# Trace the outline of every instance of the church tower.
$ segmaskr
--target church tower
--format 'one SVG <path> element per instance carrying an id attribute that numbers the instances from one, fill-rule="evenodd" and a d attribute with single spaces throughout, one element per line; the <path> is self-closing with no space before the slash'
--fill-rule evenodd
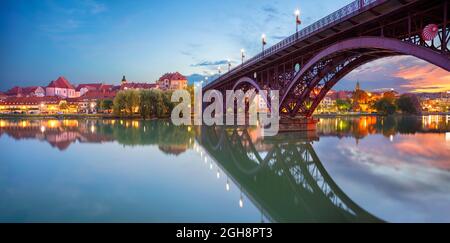
<path id="1" fill-rule="evenodd" d="M 123 75 L 123 78 L 121 82 L 122 85 L 127 84 L 127 81 L 125 75 Z"/>
<path id="2" fill-rule="evenodd" d="M 360 89 L 360 84 L 358 80 L 356 86 L 355 91 L 359 91 Z"/>

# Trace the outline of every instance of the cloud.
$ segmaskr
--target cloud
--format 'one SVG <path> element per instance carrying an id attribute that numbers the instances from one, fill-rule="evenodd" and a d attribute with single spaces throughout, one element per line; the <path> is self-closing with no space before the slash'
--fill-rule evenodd
<path id="1" fill-rule="evenodd" d="M 228 60 L 220 60 L 218 61 L 205 61 L 198 63 L 195 64 L 191 64 L 191 67 L 202 67 L 211 66 L 224 65 L 228 63 Z"/>
<path id="2" fill-rule="evenodd" d="M 107 9 L 106 5 L 102 3 L 98 3 L 97 1 L 93 0 L 86 0 L 86 5 L 88 6 L 90 14 L 98 14 L 106 11 Z"/>
<path id="3" fill-rule="evenodd" d="M 394 145 L 398 152 L 405 155 L 405 157 L 416 158 L 413 160 L 424 164 L 427 166 L 434 167 L 450 171 L 450 164 L 448 158 L 450 158 L 450 151 L 447 147 L 447 144 L 442 142 L 445 138 L 445 134 L 429 134 L 425 135 L 421 134 L 416 134 L 414 139 L 403 139 L 399 142 Z M 427 146 L 423 146 L 423 144 L 427 144 Z"/>
<path id="4" fill-rule="evenodd" d="M 274 15 L 279 13 L 279 12 L 276 8 L 272 6 L 266 5 L 267 6 L 263 6 L 262 9 L 265 13 L 269 14 L 273 14 Z"/>
<path id="5" fill-rule="evenodd" d="M 48 33 L 57 34 L 64 33 L 76 30 L 77 29 L 82 25 L 82 21 L 74 19 L 67 19 L 67 20 L 56 23 L 48 24 L 43 24 L 39 26 L 39 30 Z"/>
<path id="6" fill-rule="evenodd" d="M 282 40 L 283 40 L 287 38 L 287 36 L 281 35 L 272 35 L 268 38 L 275 40 L 279 40 L 277 41 Z"/>
<path id="7" fill-rule="evenodd" d="M 403 92 L 437 92 L 450 90 L 450 73 L 438 67 L 417 58 L 409 56 L 400 56 L 396 57 L 384 58 L 369 63 L 353 71 L 343 79 L 347 81 L 351 80 L 352 82 L 360 81 L 364 88 L 371 90 L 387 88 L 385 89 L 393 88 L 398 91 Z M 354 87 L 354 83 L 350 84 L 347 82 L 346 86 L 344 82 L 337 86 L 343 89 L 344 85 L 346 89 Z"/>
<path id="8" fill-rule="evenodd" d="M 409 82 L 401 86 L 409 89 L 413 92 L 442 92 L 450 90 L 450 73 L 438 67 L 431 64 L 426 64 L 422 65 L 418 65 L 410 67 L 400 70 L 393 75 L 406 80 Z"/>

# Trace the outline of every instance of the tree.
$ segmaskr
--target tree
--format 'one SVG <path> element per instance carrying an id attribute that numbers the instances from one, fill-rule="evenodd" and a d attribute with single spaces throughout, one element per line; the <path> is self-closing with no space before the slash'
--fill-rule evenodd
<path id="1" fill-rule="evenodd" d="M 396 103 L 399 110 L 403 112 L 403 113 L 412 114 L 420 114 L 421 112 L 421 107 L 419 99 L 415 95 L 411 94 L 405 94 L 401 96 L 400 97 Z"/>
<path id="2" fill-rule="evenodd" d="M 175 104 L 171 102 L 172 91 L 148 90 L 135 91 L 133 90 L 129 90 L 127 91 L 122 91 L 118 92 L 113 102 L 113 108 L 114 114 L 119 116 L 128 115 L 133 115 L 138 108 L 140 116 L 145 119 L 155 117 L 161 118 L 170 114 L 175 106 Z"/>
<path id="3" fill-rule="evenodd" d="M 171 91 L 164 91 L 162 95 L 162 102 L 164 107 L 163 114 L 166 115 L 170 115 L 172 111 L 175 106 L 176 105 L 172 102 L 171 101 L 171 97 L 173 92 Z"/>
<path id="4" fill-rule="evenodd" d="M 367 92 L 363 90 L 357 90 L 353 93 L 353 97 L 354 103 L 359 103 L 366 104 L 368 102 L 369 98 L 369 96 Z"/>
<path id="5" fill-rule="evenodd" d="M 141 115 L 144 119 L 154 117 L 158 117 L 158 118 L 162 117 L 164 110 L 163 96 L 163 92 L 162 92 L 158 90 L 144 90 L 140 91 L 140 113 Z"/>
<path id="6" fill-rule="evenodd" d="M 140 92 L 140 101 L 139 110 L 141 115 L 143 119 L 150 118 L 152 115 L 152 102 L 151 97 L 152 95 L 150 90 L 144 90 Z"/>
<path id="7" fill-rule="evenodd" d="M 383 98 L 385 98 L 391 102 L 394 102 L 396 98 L 396 93 L 393 91 L 388 91 L 384 93 L 383 94 Z"/>
<path id="8" fill-rule="evenodd" d="M 63 111 L 67 110 L 68 109 L 68 105 L 66 101 L 61 101 L 59 105 L 59 109 Z"/>
<path id="9" fill-rule="evenodd" d="M 98 100 L 97 101 L 97 106 L 99 110 L 100 111 L 105 112 L 103 111 L 108 111 L 113 109 L 113 100 L 109 99 L 100 99 Z"/>
<path id="10" fill-rule="evenodd" d="M 126 106 L 126 101 L 125 92 L 123 91 L 121 91 L 117 93 L 113 101 L 113 110 L 114 114 L 120 116 L 124 115 Z"/>
<path id="11" fill-rule="evenodd" d="M 350 110 L 352 107 L 352 106 L 351 102 L 347 99 L 337 99 L 336 101 L 336 105 L 339 111 L 345 112 Z"/>
<path id="12" fill-rule="evenodd" d="M 395 106 L 394 101 L 389 97 L 384 97 L 375 102 L 374 107 L 380 114 L 389 115 L 394 114 L 395 112 L 397 107 Z"/>
<path id="13" fill-rule="evenodd" d="M 125 100 L 125 108 L 127 115 L 133 115 L 135 111 L 135 109 L 139 107 L 140 101 L 140 96 L 138 91 L 134 90 L 125 90 L 127 91 L 122 91 L 124 92 Z"/>

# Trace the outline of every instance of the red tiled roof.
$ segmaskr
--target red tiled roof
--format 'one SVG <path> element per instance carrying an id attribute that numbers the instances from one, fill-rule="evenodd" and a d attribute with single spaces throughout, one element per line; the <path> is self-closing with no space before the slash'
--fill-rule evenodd
<path id="1" fill-rule="evenodd" d="M 83 88 L 87 88 L 89 90 L 98 90 L 104 85 L 101 83 L 92 83 L 90 84 L 79 84 L 76 89 L 76 91 L 79 91 Z"/>
<path id="2" fill-rule="evenodd" d="M 104 85 L 106 84 L 102 85 L 99 89 L 102 91 L 109 91 L 113 90 L 113 87 L 115 86 L 111 85 Z"/>
<path id="3" fill-rule="evenodd" d="M 51 82 L 50 83 L 47 87 L 56 88 L 75 89 L 66 78 L 62 77 L 60 77 L 56 80 Z"/>
<path id="4" fill-rule="evenodd" d="M 46 96 L 44 97 L 9 97 L 2 101 L 0 101 L 0 104 L 5 105 L 37 105 L 42 103 L 51 104 L 57 104 L 62 100 L 58 97 L 54 96 Z"/>
<path id="5" fill-rule="evenodd" d="M 88 92 L 83 95 L 84 96 L 79 97 L 79 99 L 112 99 L 115 97 L 116 93 L 117 92 L 110 92 L 92 91 L 88 91 Z"/>
<path id="6" fill-rule="evenodd" d="M 42 88 L 39 86 L 37 86 L 23 87 L 16 86 L 9 90 L 8 90 L 6 94 L 9 96 L 25 95 L 25 96 L 35 92 L 38 88 Z"/>
<path id="7" fill-rule="evenodd" d="M 16 86 L 12 88 L 5 93 L 9 96 L 17 95 L 22 93 L 22 88 L 17 86 Z"/>
<path id="8" fill-rule="evenodd" d="M 43 87 L 37 86 L 32 86 L 30 87 L 26 87 L 22 88 L 24 94 L 28 94 L 38 91 L 36 90 Z"/>
<path id="9" fill-rule="evenodd" d="M 167 73 L 165 74 L 161 77 L 160 77 L 159 81 L 163 81 L 167 79 L 168 80 L 187 80 L 187 78 L 183 75 L 178 72 L 174 72 L 176 73 Z"/>
<path id="10" fill-rule="evenodd" d="M 157 84 L 153 83 L 125 83 L 127 84 L 122 84 L 120 87 L 121 90 L 128 89 L 150 89 L 157 88 L 158 86 Z"/>

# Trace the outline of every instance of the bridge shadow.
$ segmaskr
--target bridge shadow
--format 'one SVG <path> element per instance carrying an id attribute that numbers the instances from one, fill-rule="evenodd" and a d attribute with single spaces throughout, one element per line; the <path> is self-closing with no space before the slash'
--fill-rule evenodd
<path id="1" fill-rule="evenodd" d="M 351 200 L 338 186 L 326 171 L 314 150 L 312 143 L 319 138 L 311 136 L 306 133 L 296 133 L 282 134 L 275 137 L 265 138 L 260 137 L 258 129 L 246 129 L 227 127 L 202 127 L 196 138 L 198 142 L 209 156 L 234 182 L 261 211 L 265 217 L 274 222 L 383 222 L 381 220 L 367 212 Z"/>

